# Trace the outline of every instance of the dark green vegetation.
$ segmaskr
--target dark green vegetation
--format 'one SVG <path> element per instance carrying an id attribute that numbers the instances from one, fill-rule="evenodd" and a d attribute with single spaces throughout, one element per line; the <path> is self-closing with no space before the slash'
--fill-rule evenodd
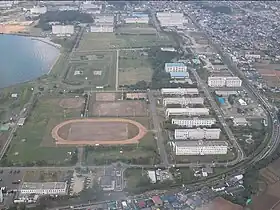
<path id="1" fill-rule="evenodd" d="M 84 23 L 92 23 L 93 21 L 93 19 L 91 15 L 90 14 L 82 13 L 78 11 L 49 11 L 44 14 L 40 15 L 40 19 L 37 26 L 43 30 L 49 30 L 51 29 L 51 25 L 50 27 L 49 22 L 59 22 L 65 24 Z"/>

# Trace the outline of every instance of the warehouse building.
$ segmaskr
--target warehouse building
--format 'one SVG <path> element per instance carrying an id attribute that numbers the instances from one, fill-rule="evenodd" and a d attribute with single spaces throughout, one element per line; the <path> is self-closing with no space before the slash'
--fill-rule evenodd
<path id="1" fill-rule="evenodd" d="M 173 148 L 176 155 L 216 155 L 227 154 L 228 147 L 228 143 L 224 141 L 204 141 L 200 140 L 198 141 L 178 141 L 173 143 Z"/>
<path id="2" fill-rule="evenodd" d="M 193 117 L 195 118 L 190 118 L 176 119 L 172 119 L 172 124 L 175 124 L 184 127 L 189 127 L 189 128 L 202 126 L 205 127 L 210 127 L 216 123 L 216 119 L 214 118 L 203 118 Z"/>
<path id="3" fill-rule="evenodd" d="M 157 14 L 156 15 L 159 22 L 162 27 L 175 27 L 182 28 L 185 21 L 184 15 L 183 13 L 175 12 L 157 12 Z"/>
<path id="4" fill-rule="evenodd" d="M 187 72 L 187 65 L 186 67 L 184 63 L 165 63 L 165 71 L 168 72 Z"/>
<path id="5" fill-rule="evenodd" d="M 20 193 L 23 194 L 28 194 L 47 195 L 67 195 L 68 193 L 68 187 L 67 182 L 27 182 L 23 182 L 23 183 L 20 189 Z"/>
<path id="6" fill-rule="evenodd" d="M 204 139 L 219 139 L 220 135 L 221 129 L 216 129 L 218 128 L 213 129 L 209 129 L 205 128 L 201 129 L 202 128 L 199 128 L 195 129 L 175 129 L 175 139 L 193 139 L 197 140 Z"/>
<path id="7" fill-rule="evenodd" d="M 164 98 L 163 101 L 163 105 L 165 106 L 173 104 L 187 105 L 188 104 L 203 104 L 204 102 L 204 98 L 200 97 L 188 98 L 181 97 L 183 98 Z"/>
<path id="8" fill-rule="evenodd" d="M 196 88 L 162 88 L 161 90 L 161 94 L 164 95 L 198 95 L 199 93 L 198 89 Z"/>
<path id="9" fill-rule="evenodd" d="M 242 83 L 242 80 L 237 77 L 218 77 L 212 76 L 214 77 L 208 77 L 208 85 L 211 87 L 225 87 L 223 86 L 230 87 L 241 87 Z"/>
<path id="10" fill-rule="evenodd" d="M 69 36 L 73 34 L 74 34 L 74 26 L 72 25 L 53 25 L 52 28 L 52 33 L 57 36 Z"/>
<path id="11" fill-rule="evenodd" d="M 103 25 L 99 24 L 101 25 L 94 25 L 90 27 L 90 32 L 97 33 L 110 33 L 114 32 L 114 26 L 112 25 Z"/>
<path id="12" fill-rule="evenodd" d="M 167 108 L 165 112 L 166 117 L 173 116 L 196 116 L 209 115 L 209 109 L 207 108 L 190 108 L 186 107 L 188 108 Z"/>

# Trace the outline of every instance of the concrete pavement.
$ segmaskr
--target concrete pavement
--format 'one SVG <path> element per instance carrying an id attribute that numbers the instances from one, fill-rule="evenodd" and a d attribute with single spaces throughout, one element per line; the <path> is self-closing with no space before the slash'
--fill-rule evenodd
<path id="1" fill-rule="evenodd" d="M 150 112 L 152 116 L 153 124 L 154 128 L 156 131 L 156 140 L 158 149 L 161 159 L 163 165 L 167 167 L 169 166 L 168 156 L 165 147 L 164 140 L 161 127 L 157 114 L 156 105 L 156 101 L 153 95 L 153 92 L 149 91 L 148 94 L 149 104 L 150 108 Z"/>

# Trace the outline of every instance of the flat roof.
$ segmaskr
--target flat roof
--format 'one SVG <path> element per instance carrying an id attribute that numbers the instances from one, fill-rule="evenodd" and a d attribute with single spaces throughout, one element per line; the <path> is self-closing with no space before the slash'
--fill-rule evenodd
<path id="1" fill-rule="evenodd" d="M 187 72 L 170 72 L 170 76 L 172 77 L 176 76 L 174 77 L 188 77 L 189 75 L 189 73 Z"/>
<path id="2" fill-rule="evenodd" d="M 22 187 L 21 185 L 21 190 L 26 190 L 43 189 L 65 189 L 67 184 L 65 183 L 67 182 L 23 182 Z"/>
<path id="3" fill-rule="evenodd" d="M 183 67 L 186 65 L 183 63 L 165 63 L 165 67 Z"/>
<path id="4" fill-rule="evenodd" d="M 179 141 L 175 142 L 175 145 L 179 147 L 191 146 L 195 147 L 200 146 L 228 146 L 228 143 L 225 141 L 205 141 L 200 140 L 196 141 Z"/>
<path id="5" fill-rule="evenodd" d="M 214 118 L 205 118 L 195 117 L 191 117 L 189 118 L 174 118 L 171 120 L 211 120 L 216 121 L 216 119 Z"/>

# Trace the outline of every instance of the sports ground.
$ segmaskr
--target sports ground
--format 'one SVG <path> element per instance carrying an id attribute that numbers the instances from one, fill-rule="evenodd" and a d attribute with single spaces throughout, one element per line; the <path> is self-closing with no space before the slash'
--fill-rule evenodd
<path id="1" fill-rule="evenodd" d="M 52 131 L 52 137 L 56 140 L 56 144 L 63 145 L 113 145 L 134 144 L 138 143 L 145 135 L 147 131 L 145 127 L 139 123 L 131 120 L 118 118 L 97 118 L 93 119 L 76 119 L 65 121 L 56 126 Z M 133 130 L 132 126 L 137 127 L 137 135 L 130 134 L 129 136 L 129 131 Z"/>

